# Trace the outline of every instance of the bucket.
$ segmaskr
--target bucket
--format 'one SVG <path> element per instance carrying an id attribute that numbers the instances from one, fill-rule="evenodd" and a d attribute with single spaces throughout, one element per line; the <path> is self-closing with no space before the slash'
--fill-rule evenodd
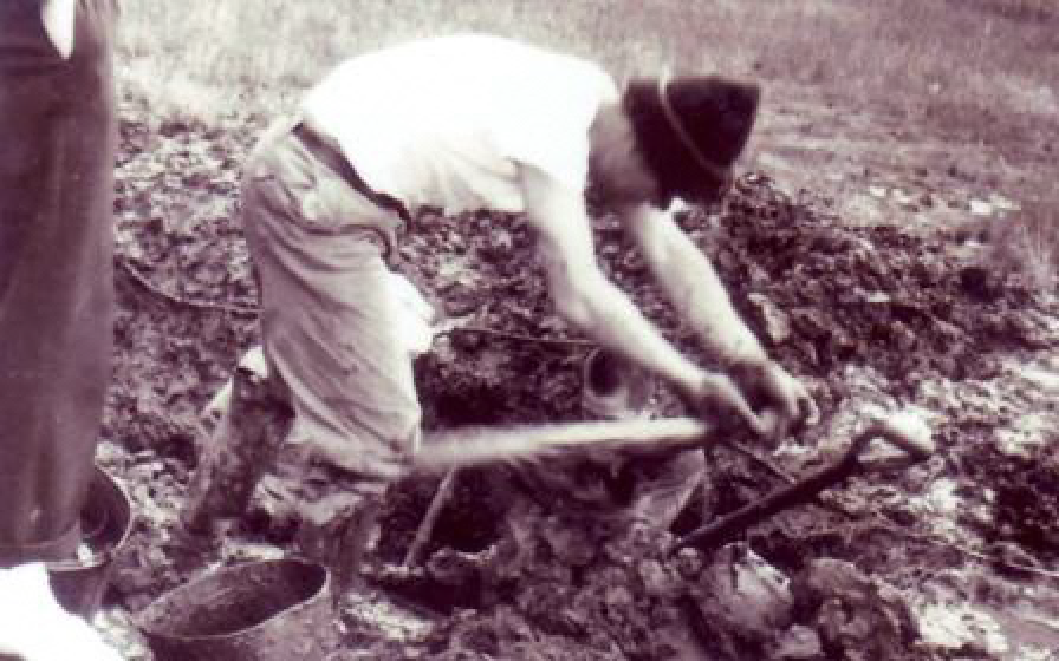
<path id="1" fill-rule="evenodd" d="M 596 348 L 587 355 L 582 366 L 582 408 L 588 413 L 599 418 L 617 420 L 650 417 L 649 407 L 654 387 L 654 379 L 646 371 L 614 353 Z"/>
<path id="2" fill-rule="evenodd" d="M 339 638 L 329 591 L 329 573 L 323 566 L 306 560 L 289 558 L 248 563 L 210 573 L 199 579 L 165 594 L 138 614 L 135 620 L 158 661 L 288 661 L 294 659 L 322 659 L 338 648 Z"/>
<path id="3" fill-rule="evenodd" d="M 88 491 L 80 519 L 82 542 L 92 553 L 87 557 L 46 563 L 52 590 L 58 602 L 68 611 L 88 619 L 92 618 L 101 606 L 104 593 L 109 583 L 115 554 L 124 544 L 129 533 L 132 518 L 129 499 L 122 487 L 102 469 L 96 467 Z"/>

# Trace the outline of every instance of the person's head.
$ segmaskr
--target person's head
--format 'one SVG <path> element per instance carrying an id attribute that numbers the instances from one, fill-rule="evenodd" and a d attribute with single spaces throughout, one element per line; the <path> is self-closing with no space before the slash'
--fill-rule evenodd
<path id="1" fill-rule="evenodd" d="M 649 201 L 664 209 L 675 197 L 691 202 L 708 202 L 720 198 L 730 185 L 733 165 L 743 151 L 755 120 L 760 94 L 756 85 L 710 76 L 667 79 L 634 79 L 625 87 L 620 104 L 600 110 L 592 127 L 591 167 L 594 186 L 602 198 L 619 202 Z"/>

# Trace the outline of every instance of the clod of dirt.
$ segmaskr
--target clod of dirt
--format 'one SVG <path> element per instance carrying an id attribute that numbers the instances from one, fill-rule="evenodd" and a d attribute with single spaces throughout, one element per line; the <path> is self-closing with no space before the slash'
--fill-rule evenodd
<path id="1" fill-rule="evenodd" d="M 829 558 L 821 558 L 812 561 L 803 575 L 796 579 L 796 587 L 802 614 L 814 613 L 812 623 L 818 631 L 828 657 L 862 661 L 904 658 L 911 642 L 917 637 L 905 599 L 897 589 L 878 579 L 866 576 L 851 563 Z"/>
<path id="2" fill-rule="evenodd" d="M 688 591 L 695 608 L 694 626 L 702 639 L 715 642 L 706 643 L 707 648 L 723 658 L 745 658 L 757 655 L 764 655 L 766 650 L 778 644 L 777 637 L 790 627 L 793 615 L 794 599 L 788 578 L 743 544 L 729 544 L 715 553 L 710 564 L 700 576 L 698 582 L 690 584 Z"/>
<path id="3" fill-rule="evenodd" d="M 821 661 L 825 658 L 823 648 L 818 634 L 812 629 L 799 625 L 795 625 L 778 636 L 773 647 L 769 652 L 767 658 L 779 661 Z"/>
<path id="4" fill-rule="evenodd" d="M 1059 510 L 1059 450 L 1052 444 L 1025 457 L 1003 453 L 994 448 L 982 448 L 974 462 L 969 462 L 966 467 L 970 478 L 990 484 L 995 494 L 992 500 L 992 521 L 982 535 L 990 542 L 1003 544 L 1013 542 L 1025 549 L 1051 559 L 1059 557 L 1059 519 L 1056 515 Z"/>

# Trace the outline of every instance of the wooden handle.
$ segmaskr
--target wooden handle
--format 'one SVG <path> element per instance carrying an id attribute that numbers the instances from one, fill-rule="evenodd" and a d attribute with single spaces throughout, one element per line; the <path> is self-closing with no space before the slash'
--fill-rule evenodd
<path id="1" fill-rule="evenodd" d="M 417 468 L 427 470 L 442 470 L 497 461 L 514 461 L 538 458 L 574 448 L 603 447 L 614 449 L 651 445 L 653 449 L 674 449 L 697 446 L 711 441 L 711 426 L 696 418 L 681 417 L 664 419 L 605 421 L 528 425 L 507 428 L 485 427 L 469 427 L 450 430 L 427 436 L 413 460 Z"/>

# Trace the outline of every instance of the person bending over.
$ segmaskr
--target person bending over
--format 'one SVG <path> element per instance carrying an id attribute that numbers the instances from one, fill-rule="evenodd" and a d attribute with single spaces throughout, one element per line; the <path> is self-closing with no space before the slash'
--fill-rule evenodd
<path id="1" fill-rule="evenodd" d="M 453 35 L 403 44 L 355 57 L 341 64 L 308 92 L 297 115 L 273 124 L 250 155 L 242 177 L 242 222 L 260 284 L 262 345 L 269 376 L 294 411 L 287 442 L 358 476 L 360 509 L 369 512 L 386 486 L 406 473 L 420 438 L 420 410 L 408 351 L 395 338 L 403 318 L 392 285 L 398 232 L 422 207 L 439 208 L 448 215 L 477 209 L 523 214 L 535 232 L 550 294 L 562 318 L 602 346 L 669 382 L 702 412 L 732 412 L 758 433 L 776 433 L 807 415 L 813 404 L 804 386 L 770 358 L 737 314 L 707 258 L 665 211 L 672 201 L 705 202 L 723 197 L 754 123 L 759 97 L 757 86 L 714 76 L 633 79 L 620 90 L 612 77 L 590 61 L 492 35 Z M 586 191 L 615 212 L 679 315 L 694 329 L 705 350 L 726 367 L 724 372 L 707 370 L 680 354 L 601 271 L 594 254 Z M 758 405 L 775 413 L 775 429 L 747 401 L 751 390 L 765 396 Z"/>

